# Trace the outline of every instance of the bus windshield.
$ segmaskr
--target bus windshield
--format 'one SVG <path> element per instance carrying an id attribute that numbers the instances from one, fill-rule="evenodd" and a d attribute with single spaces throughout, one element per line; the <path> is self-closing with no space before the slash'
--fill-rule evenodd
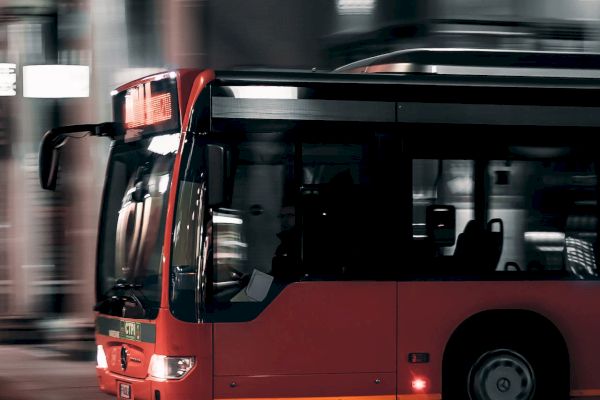
<path id="1" fill-rule="evenodd" d="M 167 145 L 167 142 L 178 142 L 179 134 L 158 136 L 130 143 L 118 143 L 113 147 L 109 162 L 100 226 L 98 254 L 97 289 L 97 309 L 104 313 L 132 317 L 155 318 L 160 303 L 161 285 L 161 255 L 168 196 L 176 147 Z"/>

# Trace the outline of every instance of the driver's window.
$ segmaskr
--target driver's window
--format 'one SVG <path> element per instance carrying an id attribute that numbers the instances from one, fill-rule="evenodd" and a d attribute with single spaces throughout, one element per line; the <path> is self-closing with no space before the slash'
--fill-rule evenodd
<path id="1" fill-rule="evenodd" d="M 274 281 L 288 278 L 293 279 L 298 262 L 299 236 L 293 235 L 294 230 L 293 145 L 275 141 L 244 141 L 232 150 L 234 157 L 233 185 L 229 188 L 232 197 L 226 206 L 213 210 L 212 220 L 213 238 L 213 297 L 218 302 L 259 302 L 264 301 Z"/>

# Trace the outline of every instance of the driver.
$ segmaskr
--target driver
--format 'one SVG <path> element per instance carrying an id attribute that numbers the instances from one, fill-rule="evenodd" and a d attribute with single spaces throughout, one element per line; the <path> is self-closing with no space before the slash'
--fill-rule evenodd
<path id="1" fill-rule="evenodd" d="M 277 235 L 280 241 L 280 243 L 276 249 L 272 261 L 272 274 L 275 278 L 288 281 L 298 280 L 302 274 L 299 264 L 300 234 L 299 230 L 295 222 L 295 207 L 288 205 L 283 205 L 279 215 L 281 231 Z"/>

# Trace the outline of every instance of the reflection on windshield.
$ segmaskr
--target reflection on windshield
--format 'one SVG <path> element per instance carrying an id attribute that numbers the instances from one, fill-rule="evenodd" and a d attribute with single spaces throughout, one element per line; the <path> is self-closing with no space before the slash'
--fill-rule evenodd
<path id="1" fill-rule="evenodd" d="M 132 281 L 135 277 L 145 276 L 144 270 L 151 252 L 149 248 L 156 243 L 159 228 L 158 224 L 150 222 L 160 221 L 160 215 L 163 208 L 163 196 L 167 189 L 169 180 L 169 174 L 156 175 L 141 166 L 130 178 L 118 215 L 116 248 L 115 255 L 116 266 L 120 268 L 120 273 L 128 281 Z M 153 169 L 164 169 L 165 160 L 159 160 Z"/>
<path id="2" fill-rule="evenodd" d="M 136 286 L 135 290 L 146 311 L 146 316 L 152 318 L 160 301 L 160 259 L 166 214 L 166 208 L 172 168 L 175 155 L 171 152 L 155 152 L 151 146 L 155 139 L 116 145 L 111 156 L 103 206 L 99 243 L 98 300 L 103 300 L 112 290 L 118 279 Z"/>

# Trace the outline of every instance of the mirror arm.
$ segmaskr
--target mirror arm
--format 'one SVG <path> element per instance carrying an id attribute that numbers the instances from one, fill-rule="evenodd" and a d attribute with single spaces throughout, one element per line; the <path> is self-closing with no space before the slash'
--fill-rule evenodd
<path id="1" fill-rule="evenodd" d="M 39 177 L 41 186 L 45 189 L 54 190 L 56 186 L 59 158 L 59 148 L 63 146 L 69 137 L 79 137 L 72 135 L 76 133 L 82 133 L 94 136 L 114 138 L 123 134 L 124 130 L 123 125 L 119 123 L 108 122 L 97 124 L 86 124 L 65 126 L 51 129 L 45 133 L 40 144 L 39 157 Z"/>

